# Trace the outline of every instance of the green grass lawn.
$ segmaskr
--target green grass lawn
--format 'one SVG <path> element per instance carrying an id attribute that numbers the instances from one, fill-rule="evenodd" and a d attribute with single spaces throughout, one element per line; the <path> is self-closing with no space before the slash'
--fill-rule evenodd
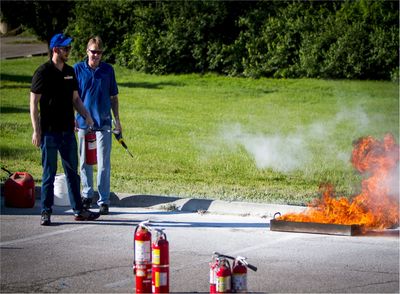
<path id="1" fill-rule="evenodd" d="M 112 155 L 112 191 L 139 194 L 166 195 L 215 199 L 241 200 L 277 203 L 303 204 L 318 196 L 318 188 L 321 183 L 334 183 L 338 195 L 351 196 L 359 190 L 361 176 L 356 173 L 349 161 L 352 149 L 352 142 L 362 136 L 370 135 L 382 139 L 385 132 L 392 132 L 399 139 L 399 87 L 397 83 L 376 81 L 335 81 L 308 79 L 289 80 L 236 78 L 213 75 L 174 75 L 160 76 L 137 73 L 115 66 L 120 95 L 120 113 L 125 141 L 135 158 L 131 158 L 121 146 L 114 140 Z M 31 78 L 34 71 L 46 58 L 31 58 L 1 61 L 1 122 L 0 163 L 12 171 L 29 171 L 39 186 L 41 177 L 40 152 L 31 143 L 32 132 L 29 111 L 29 93 Z M 1 181 L 5 181 L 7 174 L 2 172 Z"/>

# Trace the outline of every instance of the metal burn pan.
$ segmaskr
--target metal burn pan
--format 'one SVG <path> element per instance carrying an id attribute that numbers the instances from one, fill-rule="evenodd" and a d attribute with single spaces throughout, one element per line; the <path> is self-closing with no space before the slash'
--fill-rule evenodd
<path id="1" fill-rule="evenodd" d="M 270 224 L 270 231 L 277 231 L 292 232 L 303 233 L 324 234 L 333 235 L 352 236 L 361 234 L 361 226 L 357 225 L 351 225 L 331 224 L 308 222 L 299 222 L 287 221 L 275 219 L 271 219 Z"/>

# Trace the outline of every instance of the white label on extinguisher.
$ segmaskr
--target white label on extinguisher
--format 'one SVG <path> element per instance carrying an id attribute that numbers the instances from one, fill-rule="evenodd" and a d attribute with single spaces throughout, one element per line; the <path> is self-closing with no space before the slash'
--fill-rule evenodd
<path id="1" fill-rule="evenodd" d="M 216 291 L 219 292 L 225 292 L 230 291 L 231 287 L 231 276 L 226 276 L 228 277 L 217 277 Z"/>
<path id="2" fill-rule="evenodd" d="M 146 277 L 146 269 L 140 269 L 136 270 L 136 276 L 139 277 Z"/>
<path id="3" fill-rule="evenodd" d="M 89 150 L 93 150 L 96 149 L 97 145 L 96 141 L 93 142 L 89 141 L 88 144 L 88 148 Z"/>
<path id="4" fill-rule="evenodd" d="M 143 264 L 136 264 L 135 267 L 135 273 L 136 271 L 135 275 L 138 277 L 146 277 L 147 275 L 147 265 Z"/>
<path id="5" fill-rule="evenodd" d="M 234 274 L 232 277 L 232 290 L 241 291 L 246 291 L 247 289 L 247 274 Z"/>
<path id="6" fill-rule="evenodd" d="M 210 284 L 215 284 L 216 282 L 216 276 L 214 268 L 210 268 Z"/>
<path id="7" fill-rule="evenodd" d="M 153 264 L 159 265 L 160 263 L 160 249 L 153 249 L 153 251 L 152 260 Z"/>
<path id="8" fill-rule="evenodd" d="M 150 262 L 151 258 L 150 253 L 151 255 L 150 242 L 151 241 L 139 241 L 135 240 L 135 258 L 136 262 Z"/>

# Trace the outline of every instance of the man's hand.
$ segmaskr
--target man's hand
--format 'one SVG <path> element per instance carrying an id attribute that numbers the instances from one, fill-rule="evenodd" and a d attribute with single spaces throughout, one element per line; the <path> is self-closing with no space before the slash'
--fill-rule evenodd
<path id="1" fill-rule="evenodd" d="M 32 137 L 32 144 L 37 147 L 40 147 L 41 143 L 41 136 L 40 132 L 35 132 L 34 130 Z"/>
<path id="2" fill-rule="evenodd" d="M 90 113 L 85 119 L 86 124 L 89 128 L 93 128 L 94 124 L 94 122 L 90 115 Z"/>
<path id="3" fill-rule="evenodd" d="M 119 120 L 114 120 L 114 131 L 117 133 L 121 133 L 122 131 L 122 127 Z"/>

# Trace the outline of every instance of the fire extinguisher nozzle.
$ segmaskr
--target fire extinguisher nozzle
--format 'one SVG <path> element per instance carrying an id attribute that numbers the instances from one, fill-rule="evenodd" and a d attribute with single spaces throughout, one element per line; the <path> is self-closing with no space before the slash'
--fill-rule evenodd
<path id="1" fill-rule="evenodd" d="M 250 264 L 248 264 L 247 267 L 255 272 L 257 271 L 257 267 L 254 266 Z"/>

